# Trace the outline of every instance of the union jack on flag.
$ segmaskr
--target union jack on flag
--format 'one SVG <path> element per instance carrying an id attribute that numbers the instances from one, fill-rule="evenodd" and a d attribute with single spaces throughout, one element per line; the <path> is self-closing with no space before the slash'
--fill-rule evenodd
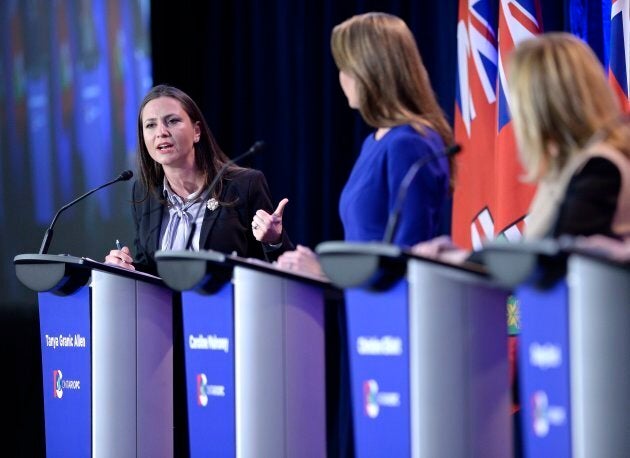
<path id="1" fill-rule="evenodd" d="M 611 44 L 610 48 L 609 77 L 610 82 L 614 90 L 617 94 L 626 112 L 630 112 L 630 95 L 629 91 L 630 85 L 630 0 L 613 0 L 611 7 L 611 31 L 610 36 Z"/>
<path id="2" fill-rule="evenodd" d="M 458 67 L 455 115 L 455 139 L 463 148 L 465 153 L 457 157 L 457 185 L 455 190 L 453 208 L 453 239 L 457 244 L 476 249 L 480 248 L 485 239 L 491 239 L 498 235 L 513 240 L 519 239 L 522 232 L 526 213 L 534 191 L 533 187 L 522 183 L 519 179 L 523 174 L 517 155 L 507 98 L 508 80 L 504 66 L 507 56 L 520 41 L 532 37 L 541 32 L 539 7 L 537 0 L 500 0 L 499 4 L 490 0 L 460 0 L 457 34 L 458 50 Z"/>
<path id="3" fill-rule="evenodd" d="M 491 211 L 494 196 L 493 183 L 494 145 L 496 132 L 497 32 L 496 1 L 486 0 L 461 0 L 459 4 L 459 14 L 457 30 L 458 58 L 455 117 L 455 139 L 461 145 L 465 153 L 457 156 L 457 185 L 455 189 L 453 217 L 453 240 L 460 245 L 470 248 L 483 238 L 492 238 L 494 233 Z"/>
<path id="4" fill-rule="evenodd" d="M 533 37 L 541 32 L 540 8 L 537 0 L 501 0 L 499 11 L 498 41 L 499 45 L 498 62 L 498 98 L 497 131 L 495 154 L 495 179 L 496 211 L 494 215 L 496 233 L 512 241 L 520 239 L 524 227 L 526 214 L 535 190 L 533 186 L 523 183 L 520 179 L 524 172 L 519 162 L 511 119 L 507 94 L 509 90 L 509 79 L 506 73 L 506 64 L 509 55 L 520 42 Z"/>

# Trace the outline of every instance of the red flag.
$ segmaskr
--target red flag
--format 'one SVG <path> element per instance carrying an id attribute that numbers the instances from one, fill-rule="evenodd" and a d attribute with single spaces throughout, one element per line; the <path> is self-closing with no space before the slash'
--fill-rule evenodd
<path id="1" fill-rule="evenodd" d="M 509 55 L 518 43 L 541 32 L 540 10 L 537 0 L 501 0 L 499 11 L 498 41 L 499 45 L 498 72 L 498 96 L 497 131 L 495 155 L 496 186 L 495 191 L 496 199 L 495 232 L 511 241 L 520 239 L 524 226 L 524 220 L 536 187 L 521 182 L 524 171 L 519 160 L 511 120 L 507 95 L 509 88 L 509 79 L 506 74 L 506 63 Z"/>
<path id="2" fill-rule="evenodd" d="M 496 11 L 491 8 L 491 2 L 460 0 L 457 34 L 458 50 L 458 66 L 455 115 L 455 139 L 463 148 L 463 153 L 457 156 L 457 183 L 455 189 L 453 215 L 453 238 L 456 243 L 467 248 L 480 246 L 481 239 L 493 238 L 494 228 L 491 212 L 493 206 L 494 148 L 496 133 L 496 89 L 497 65 Z"/>

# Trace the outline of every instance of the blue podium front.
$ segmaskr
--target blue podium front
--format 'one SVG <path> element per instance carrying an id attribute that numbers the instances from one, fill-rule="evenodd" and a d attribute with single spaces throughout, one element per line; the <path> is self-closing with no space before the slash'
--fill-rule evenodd
<path id="1" fill-rule="evenodd" d="M 234 299 L 232 282 L 227 282 L 210 297 L 191 291 L 182 292 L 182 304 L 187 403 L 189 436 L 189 444 L 191 456 L 236 456 L 235 412 L 234 325 L 233 307 Z"/>
<path id="2" fill-rule="evenodd" d="M 519 374 L 522 415 L 521 433 L 525 457 L 547 456 L 626 456 L 630 451 L 630 341 L 627 336 L 630 325 L 630 265 L 612 261 L 601 253 L 590 253 L 575 245 L 571 239 L 529 242 L 508 246 L 502 244 L 488 245 L 484 251 L 488 265 L 498 279 L 514 286 L 520 304 L 521 326 L 519 353 Z"/>
<path id="3" fill-rule="evenodd" d="M 324 290 L 330 286 L 320 281 L 285 273 L 266 263 L 213 252 L 173 252 L 159 252 L 156 257 L 160 274 L 171 287 L 182 292 L 182 308 L 185 354 L 189 446 L 191 456 L 289 456 L 326 457 L 326 407 L 324 309 Z"/>
<path id="4" fill-rule="evenodd" d="M 90 310 L 90 294 L 89 287 L 85 286 L 69 296 L 58 296 L 52 293 L 38 293 L 43 382 L 44 418 L 47 456 L 90 456 L 92 448 L 91 426 L 92 422 L 92 374 Z M 65 418 L 72 421 L 58 421 Z"/>
<path id="5" fill-rule="evenodd" d="M 355 449 L 358 456 L 409 456 L 411 450 L 409 388 L 409 354 L 408 281 L 401 279 L 385 291 L 373 291 L 361 288 L 350 288 L 345 291 L 352 404 L 355 436 Z"/>
<path id="6" fill-rule="evenodd" d="M 524 447 L 527 456 L 571 456 L 569 341 L 568 342 L 569 294 L 566 279 L 562 278 L 549 288 L 542 290 L 531 284 L 523 284 L 514 291 L 520 303 L 521 329 L 518 361 L 521 405 L 522 409 L 522 428 Z"/>
<path id="7" fill-rule="evenodd" d="M 493 285 L 477 272 L 414 257 L 404 253 L 395 246 L 372 243 L 325 242 L 316 247 L 324 270 L 334 283 L 345 291 L 355 447 L 357 456 L 507 456 L 511 450 L 507 356 L 506 291 Z"/>
<path id="8" fill-rule="evenodd" d="M 17 277 L 28 287 L 38 292 L 43 381 L 44 416 L 47 456 L 172 456 L 173 452 L 172 293 L 155 277 L 128 271 L 83 258 L 51 255 L 19 255 L 14 259 Z"/>

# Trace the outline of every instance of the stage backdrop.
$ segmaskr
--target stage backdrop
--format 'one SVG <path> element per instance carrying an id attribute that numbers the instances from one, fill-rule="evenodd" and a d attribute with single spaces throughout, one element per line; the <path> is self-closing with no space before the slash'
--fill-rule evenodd
<path id="1" fill-rule="evenodd" d="M 15 281 L 12 262 L 14 254 L 37 251 L 47 225 L 60 206 L 101 182 L 114 178 L 124 168 L 135 168 L 133 153 L 136 109 L 145 90 L 154 83 L 169 83 L 181 87 L 198 101 L 225 152 L 234 157 L 259 139 L 267 143 L 267 149 L 245 165 L 261 168 L 268 178 L 275 202 L 286 196 L 290 199 L 284 219 L 293 241 L 313 246 L 323 240 L 343 238 L 337 207 L 340 192 L 369 129 L 345 101 L 330 52 L 330 34 L 333 26 L 356 13 L 378 10 L 400 15 L 413 30 L 443 110 L 453 120 L 457 59 L 457 2 L 380 1 L 318 2 L 273 1 L 187 2 L 176 8 L 166 2 L 85 0 L 80 1 L 8 0 L 0 5 L 3 40 L 0 64 L 0 119 L 4 128 L 0 133 L 1 156 L 0 215 L 1 302 L 34 301 L 34 297 Z M 130 220 L 129 183 L 120 183 L 93 196 L 62 215 L 57 225 L 50 253 L 67 253 L 102 259 L 117 238 L 131 245 L 133 235 Z M 542 11 L 546 30 L 563 28 L 563 4 L 546 1 Z M 443 223 L 445 233 L 450 229 L 450 220 Z"/>
<path id="2" fill-rule="evenodd" d="M 124 169 L 133 168 L 136 111 L 141 97 L 152 84 L 152 69 L 150 55 L 150 0 L 2 0 L 0 6 L 0 331 L 4 339 L 1 364 L 11 386 L 4 407 L 10 422 L 1 435 L 4 456 L 44 456 L 42 376 L 38 317 L 35 294 L 20 285 L 14 275 L 13 257 L 19 253 L 37 253 L 44 233 L 57 209 L 90 189 L 114 178 Z M 60 216 L 49 253 L 68 253 L 102 259 L 118 238 L 130 244 L 131 230 L 129 205 L 130 183 L 119 183 L 92 196 Z"/>
<path id="3" fill-rule="evenodd" d="M 400 15 L 413 31 L 442 109 L 453 123 L 457 74 L 458 1 L 339 1 L 299 2 L 288 0 L 276 0 L 260 3 L 249 0 L 236 0 L 232 2 L 207 2 L 195 8 L 177 10 L 155 3 L 153 10 L 154 80 L 182 86 L 201 103 L 221 144 L 231 157 L 245 150 L 257 139 L 265 140 L 269 148 L 246 164 L 262 169 L 270 181 L 274 201 L 287 197 L 291 200 L 285 210 L 286 225 L 294 241 L 312 246 L 323 240 L 344 238 L 338 212 L 339 195 L 369 129 L 357 113 L 349 108 L 338 82 L 338 74 L 330 52 L 330 35 L 333 27 L 354 14 L 378 10 Z M 546 30 L 561 30 L 564 25 L 564 6 L 562 2 L 543 2 L 542 15 Z M 493 11 L 498 15 L 498 0 L 468 2 L 477 8 L 486 4 L 494 4 Z M 165 31 L 175 28 L 178 32 L 178 41 Z M 450 221 L 444 221 L 444 232 L 450 231 Z"/>
<path id="4" fill-rule="evenodd" d="M 15 254 L 37 252 L 46 228 L 59 208 L 88 190 L 114 178 L 124 169 L 134 169 L 136 111 L 141 97 L 152 84 L 150 49 L 150 0 L 81 0 L 7 0 L 0 3 L 0 146 L 1 150 L 0 171 L 2 182 L 0 187 L 1 269 L 2 301 L 32 301 L 32 297 L 15 280 L 12 258 Z M 121 183 L 95 194 L 60 216 L 49 253 L 65 253 L 102 259 L 118 238 L 130 244 L 131 225 L 129 201 L 130 183 Z"/>
<path id="5" fill-rule="evenodd" d="M 16 253 L 37 252 L 47 225 L 59 207 L 99 183 L 114 178 L 122 169 L 133 168 L 135 117 L 141 96 L 154 82 L 176 84 L 196 98 L 223 148 L 232 158 L 257 140 L 265 140 L 269 148 L 246 164 L 264 170 L 276 202 L 286 195 L 291 201 L 285 211 L 285 223 L 294 241 L 313 246 L 322 240 L 343 238 L 337 210 L 339 194 L 368 130 L 356 112 L 348 109 L 330 53 L 330 33 L 334 25 L 355 14 L 375 10 L 399 14 L 413 29 L 440 103 L 450 121 L 454 121 L 457 67 L 458 0 L 438 1 L 400 0 L 366 1 L 232 0 L 167 2 L 144 0 L 3 0 L 0 4 L 0 274 L 2 321 L 12 331 L 8 353 L 25 365 L 32 354 L 21 342 L 37 335 L 34 308 L 5 306 L 19 302 L 34 307 L 35 299 L 15 279 L 12 260 Z M 60 218 L 50 252 L 81 255 L 102 259 L 117 238 L 131 244 L 129 183 L 119 183 L 78 205 Z M 585 38 L 607 63 L 611 0 L 541 1 L 542 31 L 569 30 Z M 41 445 L 41 424 L 35 426 L 29 403 L 42 402 L 32 394 L 40 392 L 41 380 L 36 380 L 37 359 L 26 371 L 9 363 L 9 374 L 28 372 L 33 379 L 13 381 L 7 386 L 19 386 L 17 396 L 10 396 L 18 408 L 15 424 L 25 447 Z M 498 14 L 499 0 L 470 0 L 467 5 L 479 8 L 487 4 Z M 627 17 L 627 0 L 614 0 L 621 12 Z M 15 326 L 17 310 L 26 310 L 20 329 Z"/>

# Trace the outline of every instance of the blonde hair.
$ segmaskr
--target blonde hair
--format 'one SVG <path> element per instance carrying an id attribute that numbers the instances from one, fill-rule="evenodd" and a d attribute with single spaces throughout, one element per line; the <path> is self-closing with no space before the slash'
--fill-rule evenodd
<path id="1" fill-rule="evenodd" d="M 602 66 L 592 50 L 578 38 L 567 33 L 548 33 L 523 42 L 516 48 L 511 57 L 508 70 L 510 107 L 521 161 L 527 173 L 526 180 L 537 181 L 547 175 L 559 172 L 573 155 L 580 153 L 590 141 L 603 141 L 630 157 L 630 129 L 627 123 L 621 122 L 621 107 L 609 85 Z"/>
<path id="2" fill-rule="evenodd" d="M 365 122 L 375 128 L 396 126 L 403 124 L 411 124 L 419 133 L 423 134 L 426 126 L 435 129 L 447 145 L 452 143 L 452 131 L 437 102 L 431 86 L 427 72 L 423 64 L 413 35 L 403 20 L 395 16 L 384 13 L 373 12 L 352 17 L 338 25 L 332 30 L 331 43 L 332 55 L 339 70 L 347 73 L 355 79 L 359 104 L 359 110 Z"/>

